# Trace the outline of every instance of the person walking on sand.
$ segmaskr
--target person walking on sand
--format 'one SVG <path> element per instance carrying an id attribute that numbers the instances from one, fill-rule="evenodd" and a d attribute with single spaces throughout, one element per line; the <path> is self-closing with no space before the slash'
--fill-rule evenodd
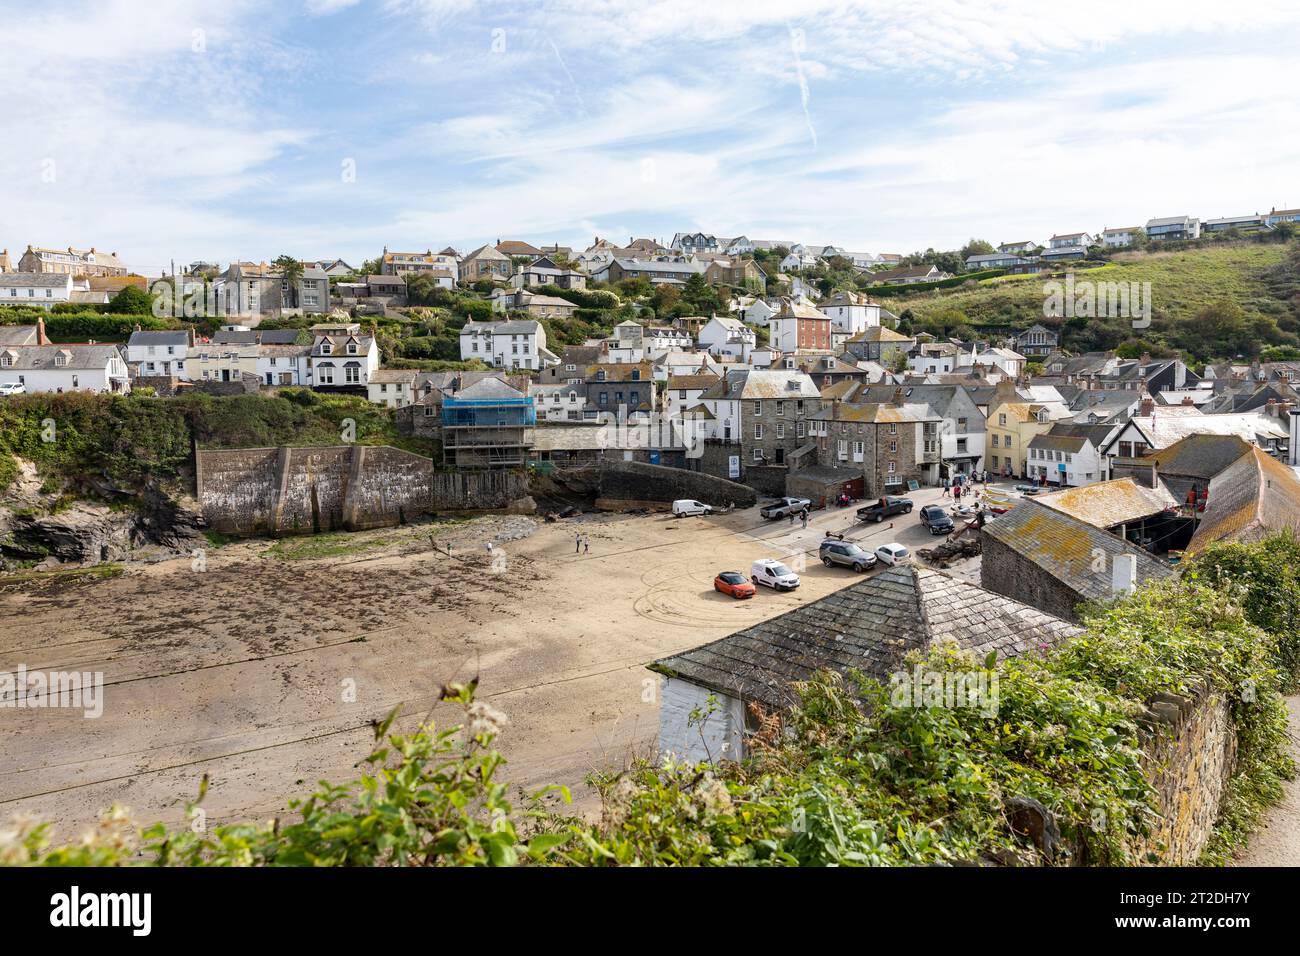
<path id="1" fill-rule="evenodd" d="M 489 555 L 493 553 L 493 544 L 490 540 L 486 542 L 486 550 Z"/>
<path id="2" fill-rule="evenodd" d="M 575 554 L 580 553 L 582 544 L 582 535 L 579 533 L 575 533 Z"/>
<path id="3" fill-rule="evenodd" d="M 808 512 L 805 508 L 801 513 L 802 528 L 806 529 L 808 525 Z"/>
<path id="4" fill-rule="evenodd" d="M 583 554 L 589 553 L 590 547 L 590 541 L 589 536 L 583 536 Z"/>

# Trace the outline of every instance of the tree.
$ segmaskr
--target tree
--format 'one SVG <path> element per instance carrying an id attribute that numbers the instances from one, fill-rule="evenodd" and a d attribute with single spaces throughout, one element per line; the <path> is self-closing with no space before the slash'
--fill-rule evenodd
<path id="1" fill-rule="evenodd" d="M 153 297 L 136 286 L 126 286 L 113 296 L 106 311 L 117 314 L 148 314 L 152 312 Z"/>
<path id="2" fill-rule="evenodd" d="M 701 273 L 693 273 L 687 280 L 681 292 L 681 301 L 690 307 L 694 314 L 703 315 L 726 310 L 715 289 L 709 285 Z"/>
<path id="3" fill-rule="evenodd" d="M 963 264 L 969 257 L 977 255 L 987 255 L 996 252 L 995 247 L 990 243 L 984 240 L 972 238 L 958 251 Z"/>
<path id="4" fill-rule="evenodd" d="M 277 257 L 272 264 L 280 270 L 282 282 L 287 288 L 291 305 L 295 309 L 298 305 L 298 297 L 299 283 L 303 276 L 304 270 L 302 262 L 293 256 L 285 254 Z"/>

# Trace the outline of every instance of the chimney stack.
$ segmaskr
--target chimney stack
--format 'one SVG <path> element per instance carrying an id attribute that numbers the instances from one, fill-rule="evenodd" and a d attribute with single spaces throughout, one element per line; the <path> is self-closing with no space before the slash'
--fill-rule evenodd
<path id="1" fill-rule="evenodd" d="M 1122 554 L 1114 557 L 1112 563 L 1112 594 L 1117 597 L 1122 597 L 1136 590 L 1137 582 L 1136 556 L 1132 554 Z"/>
<path id="2" fill-rule="evenodd" d="M 37 330 L 37 345 L 46 345 L 50 344 L 46 334 L 44 319 L 43 317 L 38 317 Z"/>
<path id="3" fill-rule="evenodd" d="M 896 406 L 902 406 L 904 403 L 904 389 L 900 386 L 895 389 L 893 400 L 893 404 Z"/>
<path id="4" fill-rule="evenodd" d="M 1155 403 L 1153 398 L 1148 396 L 1142 399 L 1139 406 L 1139 417 L 1154 416 Z"/>

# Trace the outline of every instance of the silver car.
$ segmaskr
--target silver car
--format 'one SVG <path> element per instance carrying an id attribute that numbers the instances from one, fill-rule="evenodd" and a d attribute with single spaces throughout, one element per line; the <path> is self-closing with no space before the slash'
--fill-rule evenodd
<path id="1" fill-rule="evenodd" d="M 820 547 L 820 558 L 827 567 L 838 565 L 848 566 L 859 572 L 864 572 L 878 561 L 876 555 L 853 543 L 834 540 L 824 540 Z"/>

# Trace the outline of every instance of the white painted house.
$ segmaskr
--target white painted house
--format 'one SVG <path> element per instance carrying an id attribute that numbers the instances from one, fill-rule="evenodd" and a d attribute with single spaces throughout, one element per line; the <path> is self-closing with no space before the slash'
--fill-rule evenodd
<path id="1" fill-rule="evenodd" d="M 738 319 L 726 316 L 720 317 L 714 316 L 701 329 L 697 336 L 698 346 L 715 355 L 734 356 L 744 363 L 756 345 L 756 333 Z"/>
<path id="2" fill-rule="evenodd" d="M 73 276 L 68 273 L 4 272 L 0 274 L 0 305 L 24 305 L 50 309 L 55 303 L 72 301 Z"/>
<path id="3" fill-rule="evenodd" d="M 462 329 L 459 340 L 462 361 L 477 359 L 497 368 L 542 369 L 547 365 L 546 333 L 542 325 L 534 320 L 508 320 L 492 322 L 468 321 Z"/>
<path id="4" fill-rule="evenodd" d="M 135 330 L 127 342 L 126 361 L 137 377 L 173 377 L 179 380 L 191 380 L 190 372 L 186 367 L 186 360 L 193 345 L 192 333 L 184 330 L 150 331 Z"/>
<path id="5" fill-rule="evenodd" d="M 367 398 L 373 403 L 384 405 L 390 408 L 399 408 L 412 404 L 417 400 L 416 387 L 417 371 L 404 369 L 380 369 L 372 373 L 367 384 Z"/>
<path id="6" fill-rule="evenodd" d="M 1028 479 L 1045 478 L 1048 483 L 1068 487 L 1077 487 L 1105 480 L 1108 474 L 1107 463 L 1090 437 L 1082 435 L 1060 435 L 1048 433 L 1036 435 L 1029 441 L 1026 465 Z"/>
<path id="7" fill-rule="evenodd" d="M 840 291 L 818 304 L 820 311 L 831 318 L 835 328 L 854 336 L 869 327 L 881 325 L 881 305 L 872 302 L 864 296 L 850 291 Z"/>
<path id="8" fill-rule="evenodd" d="M 326 388 L 348 386 L 366 386 L 379 367 L 379 355 L 376 342 L 372 336 L 362 333 L 359 322 L 318 323 L 312 327 L 313 339 L 311 354 L 313 382 L 313 388 Z"/>
<path id="9" fill-rule="evenodd" d="M 738 311 L 744 323 L 760 327 L 766 327 L 770 319 L 779 311 L 766 301 L 760 298 L 748 304 Z"/>
<path id="10" fill-rule="evenodd" d="M 7 346 L 0 349 L 0 384 L 20 383 L 28 393 L 45 392 L 59 393 L 76 391 L 125 394 L 130 391 L 127 365 L 118 347 L 114 345 L 86 344 L 45 344 L 41 345 Z"/>

